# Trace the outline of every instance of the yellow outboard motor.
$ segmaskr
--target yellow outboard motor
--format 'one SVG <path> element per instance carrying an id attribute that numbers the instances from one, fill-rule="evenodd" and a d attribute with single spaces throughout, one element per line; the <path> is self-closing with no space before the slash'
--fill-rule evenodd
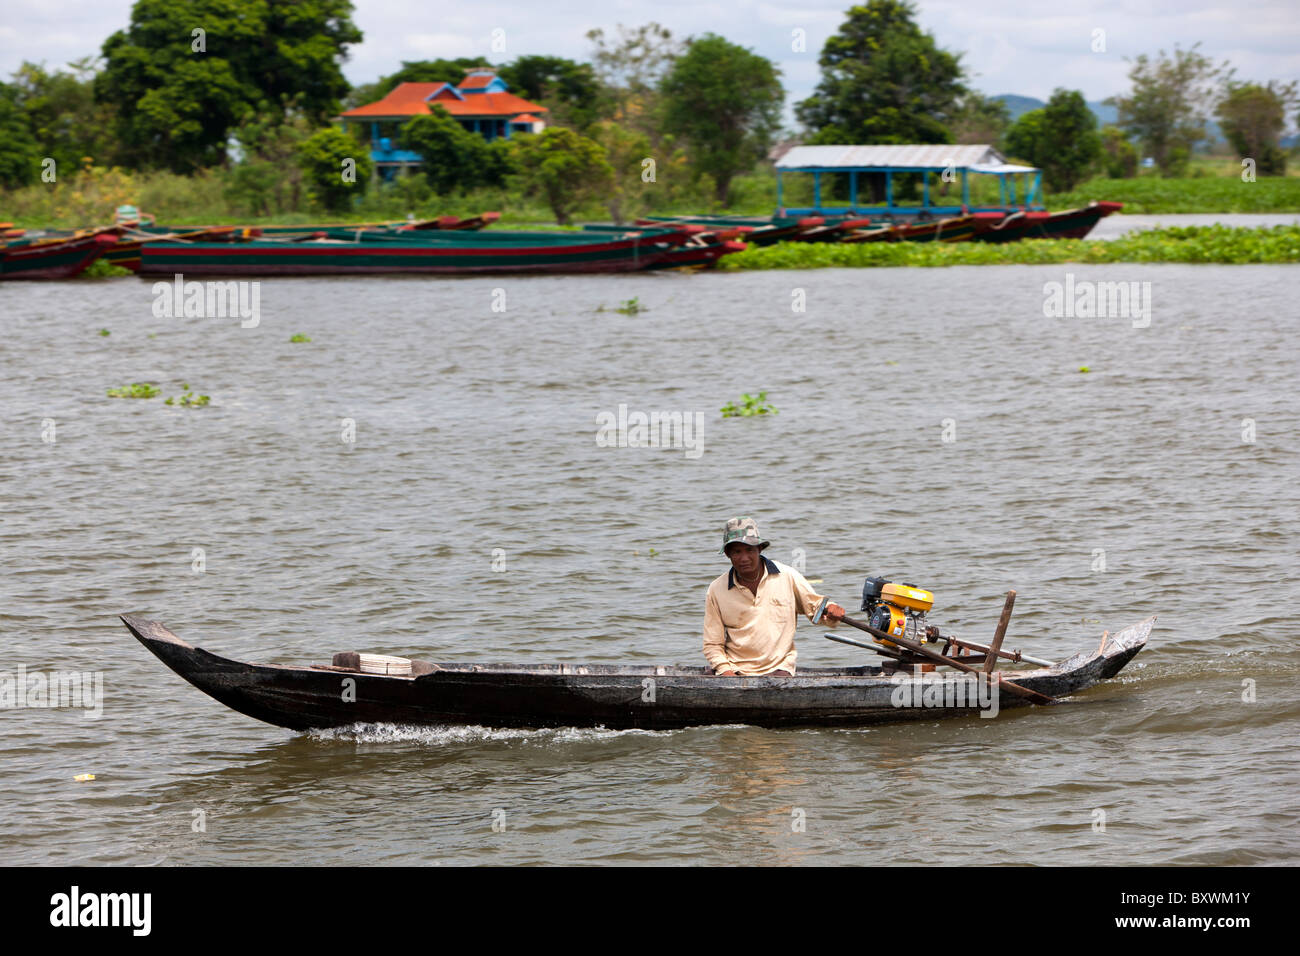
<path id="1" fill-rule="evenodd" d="M 861 610 L 868 613 L 868 623 L 874 628 L 893 636 L 906 636 L 908 624 L 912 625 L 912 639 L 922 642 L 926 639 L 919 623 L 933 606 L 933 594 L 909 584 L 889 582 L 885 577 L 867 577 L 864 586 Z M 881 643 L 896 648 L 892 642 L 877 639 Z"/>

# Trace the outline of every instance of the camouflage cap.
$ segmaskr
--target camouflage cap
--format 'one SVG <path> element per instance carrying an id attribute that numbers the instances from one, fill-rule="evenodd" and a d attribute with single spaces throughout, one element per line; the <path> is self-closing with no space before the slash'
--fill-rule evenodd
<path id="1" fill-rule="evenodd" d="M 727 545 L 734 542 L 757 546 L 761 550 L 769 545 L 769 542 L 760 535 L 755 521 L 752 517 L 742 516 L 729 519 L 724 529 L 724 539 L 720 551 L 725 555 Z"/>

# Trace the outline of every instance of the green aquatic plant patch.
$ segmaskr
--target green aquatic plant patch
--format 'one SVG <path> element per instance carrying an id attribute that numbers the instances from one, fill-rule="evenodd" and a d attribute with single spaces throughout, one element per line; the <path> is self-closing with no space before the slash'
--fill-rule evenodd
<path id="1" fill-rule="evenodd" d="M 170 397 L 165 400 L 165 404 L 170 405 L 176 405 L 184 407 L 200 407 L 207 406 L 210 401 L 210 397 L 206 395 L 195 395 L 186 382 L 182 384 L 183 394 L 178 397 Z"/>
<path id="2" fill-rule="evenodd" d="M 1239 176 L 1207 176 L 1172 179 L 1145 177 L 1126 179 L 1095 179 L 1081 184 L 1072 192 L 1052 194 L 1047 197 L 1047 208 L 1056 211 L 1087 205 L 1091 200 L 1124 202 L 1123 213 L 1133 215 L 1192 213 L 1255 213 L 1300 212 L 1300 177 L 1259 177 L 1253 182 L 1243 182 Z"/>
<path id="3" fill-rule="evenodd" d="M 88 267 L 80 273 L 79 278 L 104 278 L 127 277 L 134 275 L 131 271 L 101 258 L 93 260 Z"/>
<path id="4" fill-rule="evenodd" d="M 750 246 L 746 251 L 724 257 L 717 266 L 721 270 L 980 265 L 1079 263 L 1210 263 L 1231 264 L 1300 262 L 1300 226 L 1278 226 L 1266 228 L 1238 228 L 1215 225 L 1159 228 L 1140 232 L 1114 240 L 1034 239 L 1002 244 L 975 242 L 939 243 L 778 243 L 764 247 Z"/>
<path id="5" fill-rule="evenodd" d="M 749 417 L 770 414 L 777 414 L 778 410 L 766 400 L 767 391 L 760 391 L 756 396 L 746 393 L 742 394 L 739 405 L 734 402 L 730 402 L 721 408 L 722 417 Z"/>
<path id="6" fill-rule="evenodd" d="M 108 397 L 121 398 L 140 398 L 144 399 L 156 397 L 160 394 L 161 389 L 146 383 L 132 383 L 131 385 L 115 388 L 111 388 L 107 390 Z"/>

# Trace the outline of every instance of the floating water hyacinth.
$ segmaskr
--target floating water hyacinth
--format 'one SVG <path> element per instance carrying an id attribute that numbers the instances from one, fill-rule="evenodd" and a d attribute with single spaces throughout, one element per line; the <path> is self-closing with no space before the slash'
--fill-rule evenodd
<path id="1" fill-rule="evenodd" d="M 108 397 L 123 398 L 152 398 L 160 394 L 161 389 L 146 383 L 132 383 L 131 385 L 118 388 L 111 388 L 107 390 Z"/>
<path id="2" fill-rule="evenodd" d="M 208 405 L 210 401 L 210 397 L 206 395 L 194 395 L 187 384 L 183 384 L 184 393 L 178 397 L 170 397 L 164 401 L 166 405 L 177 405 L 187 407 L 202 407 Z"/>
<path id="3" fill-rule="evenodd" d="M 1082 263 L 1208 263 L 1231 264 L 1264 263 L 1300 263 L 1300 225 L 1259 228 L 1215 226 L 1158 227 L 1112 240 L 1028 239 L 1011 243 L 960 242 L 944 243 L 890 242 L 856 243 L 777 243 L 726 256 L 717 263 L 720 270 L 795 269 L 830 267 L 878 267 Z"/>
<path id="4" fill-rule="evenodd" d="M 127 277 L 134 274 L 129 270 L 101 258 L 93 261 L 87 268 L 83 270 L 78 278 L 102 278 Z"/>
<path id="5" fill-rule="evenodd" d="M 729 403 L 721 409 L 722 417 L 749 417 L 758 415 L 777 414 L 778 410 L 766 400 L 767 391 L 760 391 L 756 396 L 745 393 L 741 395 L 741 404 Z"/>
<path id="6" fill-rule="evenodd" d="M 1050 195 L 1048 202 L 1051 207 L 1064 209 L 1086 205 L 1091 199 L 1124 202 L 1124 213 L 1141 215 L 1209 212 L 1240 213 L 1291 212 L 1300 205 L 1300 181 L 1292 177 L 1261 177 L 1245 189 L 1239 175 L 1176 178 L 1142 177 L 1127 179 L 1095 179 L 1081 185 L 1073 192 Z"/>

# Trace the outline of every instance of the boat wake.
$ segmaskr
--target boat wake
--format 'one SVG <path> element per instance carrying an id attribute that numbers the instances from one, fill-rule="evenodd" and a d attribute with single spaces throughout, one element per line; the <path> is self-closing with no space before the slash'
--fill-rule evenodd
<path id="1" fill-rule="evenodd" d="M 538 744 L 612 741 L 635 736 L 668 738 L 679 734 L 712 730 L 753 730 L 748 725 L 714 725 L 666 730 L 587 728 L 509 729 L 472 725 L 425 726 L 376 723 L 358 723 L 345 727 L 309 731 L 307 735 L 313 739 L 323 741 L 343 741 L 368 744 L 415 743 L 435 746 L 496 741 L 519 741 Z"/>

